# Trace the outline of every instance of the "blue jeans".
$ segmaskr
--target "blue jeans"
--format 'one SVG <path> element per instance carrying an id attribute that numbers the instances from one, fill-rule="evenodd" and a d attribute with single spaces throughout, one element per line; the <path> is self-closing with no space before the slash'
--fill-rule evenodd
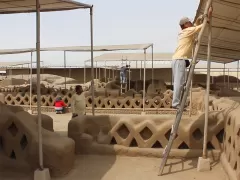
<path id="1" fill-rule="evenodd" d="M 121 72 L 120 73 L 120 82 L 122 83 L 126 83 L 126 77 L 125 73 Z"/>
<path id="2" fill-rule="evenodd" d="M 179 60 L 173 60 L 172 63 L 173 82 L 174 87 L 173 88 L 173 96 L 172 107 L 176 107 L 180 106 L 181 94 L 185 82 L 186 70 L 186 64 L 185 60 L 181 60 L 183 59 Z"/>

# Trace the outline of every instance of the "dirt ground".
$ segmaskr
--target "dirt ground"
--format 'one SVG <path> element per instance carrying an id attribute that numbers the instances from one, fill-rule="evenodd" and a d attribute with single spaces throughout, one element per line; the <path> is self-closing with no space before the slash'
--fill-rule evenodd
<path id="1" fill-rule="evenodd" d="M 59 178 L 51 178 L 54 180 L 118 180 L 181 180 L 179 179 L 188 180 L 201 180 L 205 179 L 218 180 L 226 180 L 225 174 L 221 164 L 217 163 L 212 163 L 212 170 L 208 172 L 201 173 L 196 170 L 197 163 L 197 159 L 184 160 L 180 159 L 173 159 L 169 160 L 167 165 L 165 168 L 163 177 L 157 176 L 158 169 L 162 159 L 156 158 L 133 157 L 115 156 L 84 155 L 79 155 L 76 159 L 74 168 L 67 176 Z M 66 134 L 68 123 L 72 115 L 70 114 L 57 115 L 53 113 L 46 113 L 54 119 L 54 127 L 55 131 L 60 133 L 65 136 Z M 0 171 L 0 180 L 33 180 L 33 173 L 15 172 Z"/>

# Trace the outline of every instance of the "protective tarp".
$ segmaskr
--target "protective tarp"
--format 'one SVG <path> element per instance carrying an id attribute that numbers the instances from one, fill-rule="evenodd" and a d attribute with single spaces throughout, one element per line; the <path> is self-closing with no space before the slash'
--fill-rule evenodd
<path id="1" fill-rule="evenodd" d="M 213 10 L 212 27 L 212 60 L 216 62 L 225 63 L 236 61 L 240 59 L 240 0 L 213 0 L 213 6 L 214 12 Z M 203 36 L 202 40 L 199 54 L 202 59 L 207 59 L 208 31 L 208 27 Z M 206 7 L 207 0 L 201 0 L 196 15 L 195 20 L 200 15 L 204 13 L 205 5 Z"/>
<path id="2" fill-rule="evenodd" d="M 107 53 L 109 54 L 105 54 L 95 57 L 94 60 L 96 62 L 115 61 L 143 61 L 145 60 L 145 56 L 144 53 Z M 154 53 L 153 58 L 154 61 L 167 61 L 172 60 L 172 53 Z M 152 59 L 152 54 L 150 53 L 146 53 L 146 59 L 147 61 L 151 61 Z M 85 61 L 88 62 L 92 60 L 90 60 Z"/>
<path id="3" fill-rule="evenodd" d="M 93 51 L 110 51 L 127 50 L 143 50 L 148 48 L 153 45 L 149 43 L 150 44 L 136 44 L 118 45 L 111 45 L 95 46 L 93 47 Z M 41 48 L 41 51 L 70 51 L 75 52 L 73 51 L 80 52 L 90 52 L 91 50 L 91 46 L 70 46 L 68 47 L 57 47 Z"/>
<path id="4" fill-rule="evenodd" d="M 36 0 L 7 0 L 5 1 L 0 1 L 0 14 L 4 14 L 23 13 L 36 12 Z M 57 11 L 66 10 L 70 10 L 82 8 L 89 8 L 92 6 L 75 1 L 69 0 L 39 0 L 40 2 L 40 8 L 41 12 Z"/>

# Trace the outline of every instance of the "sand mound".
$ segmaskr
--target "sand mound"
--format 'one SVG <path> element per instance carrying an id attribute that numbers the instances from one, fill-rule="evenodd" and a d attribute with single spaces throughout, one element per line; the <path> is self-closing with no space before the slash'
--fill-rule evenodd
<path id="1" fill-rule="evenodd" d="M 0 81 L 0 85 L 1 87 L 12 86 L 27 84 L 30 84 L 30 75 L 12 75 L 14 76 L 9 76 L 1 82 Z M 65 77 L 55 75 L 47 74 L 41 74 L 41 84 L 45 85 L 46 86 L 50 86 L 64 85 L 65 83 Z M 66 78 L 66 84 L 78 84 L 78 81 L 72 78 Z M 37 80 L 36 75 L 32 75 L 32 82 L 35 83 L 36 83 Z"/>
<path id="2" fill-rule="evenodd" d="M 26 80 L 13 78 L 11 80 L 10 78 L 8 79 L 9 78 L 5 79 L 4 80 L 0 82 L 0 86 L 4 87 L 12 85 L 20 85 L 25 84 Z"/>

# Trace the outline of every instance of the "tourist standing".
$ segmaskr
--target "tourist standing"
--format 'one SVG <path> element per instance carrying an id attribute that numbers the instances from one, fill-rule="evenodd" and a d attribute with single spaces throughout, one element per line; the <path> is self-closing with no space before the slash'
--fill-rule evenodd
<path id="1" fill-rule="evenodd" d="M 73 118 L 78 116 L 79 115 L 86 115 L 86 108 L 85 95 L 84 93 L 81 85 L 77 85 L 75 88 L 75 93 L 72 97 L 71 107 L 72 109 L 72 116 Z"/>

